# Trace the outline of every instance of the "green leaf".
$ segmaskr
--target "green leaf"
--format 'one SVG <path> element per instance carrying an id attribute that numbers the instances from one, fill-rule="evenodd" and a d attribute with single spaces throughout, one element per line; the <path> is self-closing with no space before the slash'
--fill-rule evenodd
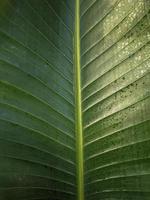
<path id="1" fill-rule="evenodd" d="M 149 89 L 150 83 L 150 70 L 149 66 L 150 62 L 150 26 L 149 15 L 150 1 L 129 1 L 123 0 L 119 1 L 113 0 L 101 1 L 84 1 L 81 4 L 81 66 L 82 88 L 83 122 L 84 148 L 84 159 L 85 199 L 92 200 L 102 199 L 121 200 L 139 199 L 146 200 L 150 200 L 150 109 L 150 93 Z"/>
<path id="2" fill-rule="evenodd" d="M 150 0 L 103 0 L 99 1 L 89 0 L 0 0 L 0 7 L 0 200 L 76 200 L 107 200 L 150 200 L 150 68 Z"/>
<path id="3" fill-rule="evenodd" d="M 6 2 L 5 12 L 1 12 L 0 21 L 0 199 L 4 200 L 15 199 L 48 199 L 52 197 L 52 199 L 75 199 L 76 193 L 75 141 L 74 94 L 73 88 L 74 83 L 73 76 L 73 15 L 71 9 L 74 4 L 61 1 L 33 0 L 24 1 L 12 0 Z"/>

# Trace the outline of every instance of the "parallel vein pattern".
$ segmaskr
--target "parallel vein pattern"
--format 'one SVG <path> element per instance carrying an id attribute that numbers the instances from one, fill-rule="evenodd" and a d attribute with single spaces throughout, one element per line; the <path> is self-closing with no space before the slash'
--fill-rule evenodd
<path id="1" fill-rule="evenodd" d="M 101 199 L 120 200 L 150 200 L 150 106 L 150 92 L 149 88 L 150 84 L 150 0 L 108 0 L 96 1 L 82 0 L 80 5 L 81 9 L 80 21 L 81 25 L 81 52 L 82 98 L 83 120 L 84 149 L 85 183 L 85 195 L 87 200 Z"/>
<path id="2" fill-rule="evenodd" d="M 0 102 L 0 200 L 13 200 L 11 199 L 25 200 L 35 199 L 44 200 L 75 199 L 76 196 L 75 143 L 74 98 L 73 83 L 73 31 L 74 15 L 73 11 L 74 5 L 73 1 L 31 0 L 20 1 L 16 0 L 5 0 L 0 3 Z"/>
<path id="3" fill-rule="evenodd" d="M 78 190 L 78 199 L 95 200 L 150 200 L 150 67 L 150 0 L 77 0 L 78 9 L 75 10 L 75 0 L 0 0 L 0 7 L 0 200 L 76 200 Z M 77 127 L 77 135 L 75 135 L 75 127 Z M 76 95 L 78 102 L 74 101 Z M 76 30 L 73 29 L 76 22 Z M 78 158 L 76 162 L 76 153 Z"/>

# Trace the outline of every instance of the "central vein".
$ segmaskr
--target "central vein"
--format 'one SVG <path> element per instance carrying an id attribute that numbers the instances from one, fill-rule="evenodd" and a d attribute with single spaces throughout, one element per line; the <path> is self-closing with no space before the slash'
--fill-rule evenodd
<path id="1" fill-rule="evenodd" d="M 77 199 L 80 200 L 84 200 L 84 186 L 83 161 L 83 141 L 82 122 L 82 114 L 81 95 L 81 77 L 80 58 L 80 0 L 76 0 L 75 17 L 75 40 L 74 48 L 75 54 L 75 83 L 76 101 L 76 141 L 77 159 L 77 191 L 78 189 L 77 196 L 78 194 Z"/>

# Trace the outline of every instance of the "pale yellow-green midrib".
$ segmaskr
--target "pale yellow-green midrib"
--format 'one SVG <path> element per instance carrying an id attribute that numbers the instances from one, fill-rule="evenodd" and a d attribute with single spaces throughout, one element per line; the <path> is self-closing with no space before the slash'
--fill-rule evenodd
<path id="1" fill-rule="evenodd" d="M 82 119 L 82 114 L 81 95 L 81 80 L 80 55 L 80 0 L 76 0 L 75 11 L 75 32 L 74 39 L 75 45 L 74 43 L 75 61 L 75 84 L 76 102 L 76 143 L 77 161 L 77 199 L 80 200 L 84 200 L 84 184 L 83 165 L 83 144 Z"/>

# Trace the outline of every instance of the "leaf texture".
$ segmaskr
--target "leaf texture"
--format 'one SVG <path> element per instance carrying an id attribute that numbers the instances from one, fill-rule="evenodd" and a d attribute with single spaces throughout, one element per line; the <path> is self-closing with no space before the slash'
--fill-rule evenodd
<path id="1" fill-rule="evenodd" d="M 80 15 L 81 31 L 81 61 L 82 93 L 83 124 L 84 150 L 84 163 L 85 195 L 88 200 L 100 199 L 119 200 L 139 199 L 146 200 L 150 200 L 150 109 L 150 92 L 149 88 L 150 84 L 150 20 L 149 16 L 150 1 L 140 0 L 135 1 L 125 0 L 90 1 L 86 0 L 81 2 L 81 11 Z"/>
<path id="2" fill-rule="evenodd" d="M 0 199 L 4 200 L 47 199 L 75 199 L 76 194 L 75 155 L 75 144 L 74 93 L 73 89 L 74 85 L 73 76 L 73 29 L 74 24 L 73 1 L 31 0 L 22 1 L 14 0 L 3 1 L 3 7 L 0 12 Z"/>
<path id="3" fill-rule="evenodd" d="M 0 0 L 0 7 L 0 200 L 85 200 L 150 200 L 150 67 L 150 0 L 37 0 Z"/>

